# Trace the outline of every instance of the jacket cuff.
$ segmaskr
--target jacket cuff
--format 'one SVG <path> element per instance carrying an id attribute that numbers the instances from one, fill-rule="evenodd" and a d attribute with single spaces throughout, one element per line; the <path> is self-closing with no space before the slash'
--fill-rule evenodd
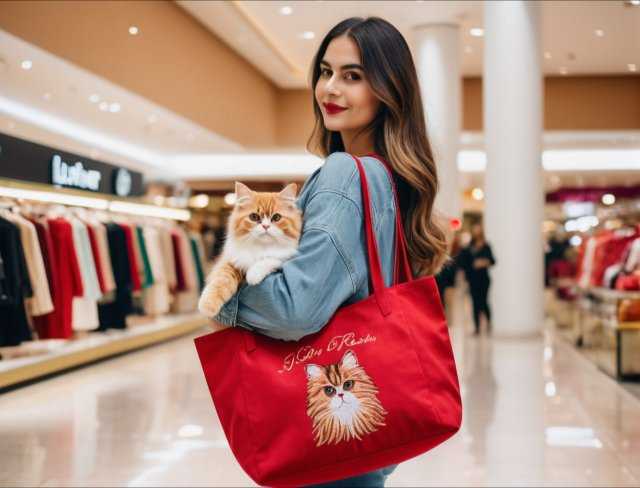
<path id="1" fill-rule="evenodd" d="M 222 308 L 218 314 L 213 319 L 225 325 L 236 326 L 237 315 L 238 311 L 238 293 L 236 293 Z"/>

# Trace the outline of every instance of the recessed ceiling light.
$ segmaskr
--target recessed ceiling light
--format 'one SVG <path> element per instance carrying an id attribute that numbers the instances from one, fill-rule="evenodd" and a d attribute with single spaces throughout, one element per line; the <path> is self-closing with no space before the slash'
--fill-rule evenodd
<path id="1" fill-rule="evenodd" d="M 139 32 L 139 28 L 136 26 L 130 26 L 128 30 L 130 35 L 137 35 Z"/>
<path id="2" fill-rule="evenodd" d="M 628 70 L 632 72 L 636 72 L 637 71 L 637 67 L 636 64 L 631 63 L 626 66 L 628 66 Z"/>
<path id="3" fill-rule="evenodd" d="M 560 74 L 565 75 L 569 74 L 568 73 L 568 69 L 565 67 L 561 67 L 559 70 Z"/>
<path id="4" fill-rule="evenodd" d="M 465 53 L 469 54 L 473 52 L 473 48 L 472 50 L 471 46 L 465 46 L 464 49 Z"/>
<path id="5" fill-rule="evenodd" d="M 280 14 L 283 15 L 291 15 L 293 11 L 292 7 L 288 6 L 285 6 L 280 9 Z"/>
<path id="6" fill-rule="evenodd" d="M 89 96 L 89 101 L 92 103 L 98 103 L 100 100 L 100 96 L 97 94 L 93 94 Z"/>
<path id="7" fill-rule="evenodd" d="M 105 101 L 101 101 L 99 105 L 99 109 L 102 111 L 108 111 L 109 109 L 109 103 Z"/>
<path id="8" fill-rule="evenodd" d="M 22 69 L 26 70 L 30 70 L 32 67 L 32 61 L 30 60 L 23 60 L 21 64 Z"/>
<path id="9" fill-rule="evenodd" d="M 601 200 L 603 204 L 608 205 L 613 205 L 616 201 L 615 195 L 614 195 L 610 193 L 607 193 L 602 196 Z"/>
<path id="10" fill-rule="evenodd" d="M 551 59 L 552 56 L 550 52 L 545 52 L 544 55 L 545 59 Z"/>
<path id="11" fill-rule="evenodd" d="M 51 98 L 51 93 L 47 92 L 43 94 L 43 99 L 46 100 L 50 100 Z"/>
<path id="12" fill-rule="evenodd" d="M 299 36 L 302 37 L 304 39 L 309 40 L 315 38 L 315 33 L 311 31 L 305 31 Z"/>
<path id="13" fill-rule="evenodd" d="M 594 32 L 597 37 L 603 37 L 604 35 L 604 31 L 601 29 L 596 29 Z"/>
<path id="14" fill-rule="evenodd" d="M 120 111 L 121 109 L 120 103 L 114 102 L 109 105 L 109 111 L 113 113 L 116 113 Z"/>
<path id="15" fill-rule="evenodd" d="M 629 3 L 633 6 L 640 6 L 640 0 L 630 0 Z"/>
<path id="16" fill-rule="evenodd" d="M 472 36 L 477 37 L 482 37 L 484 34 L 484 29 L 476 27 L 469 29 L 469 32 Z"/>

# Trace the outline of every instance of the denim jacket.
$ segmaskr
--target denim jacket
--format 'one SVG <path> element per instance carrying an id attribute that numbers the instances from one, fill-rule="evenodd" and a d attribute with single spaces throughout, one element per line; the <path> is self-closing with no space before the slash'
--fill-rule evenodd
<path id="1" fill-rule="evenodd" d="M 303 213 L 303 226 L 298 253 L 255 287 L 244 284 L 214 319 L 224 324 L 243 327 L 277 339 L 295 341 L 320 330 L 341 306 L 362 300 L 369 295 L 368 270 L 360 179 L 355 162 L 349 154 L 337 151 L 328 157 L 322 167 L 313 173 L 305 183 L 296 202 Z M 386 287 L 392 280 L 395 228 L 395 204 L 389 175 L 381 162 L 372 157 L 360 157 L 366 172 L 372 201 L 374 226 Z"/>

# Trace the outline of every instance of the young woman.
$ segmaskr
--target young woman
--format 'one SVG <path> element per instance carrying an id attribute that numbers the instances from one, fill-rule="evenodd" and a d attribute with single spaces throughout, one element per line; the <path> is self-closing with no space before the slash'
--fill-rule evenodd
<path id="1" fill-rule="evenodd" d="M 326 158 L 324 165 L 308 178 L 298 198 L 298 205 L 305 216 L 298 254 L 256 286 L 243 286 L 215 318 L 220 324 L 243 327 L 278 339 L 295 340 L 318 331 L 329 321 L 339 307 L 362 300 L 369 295 L 368 272 L 360 183 L 356 165 L 350 154 L 361 158 L 367 175 L 373 207 L 373 218 L 386 285 L 391 284 L 396 211 L 391 180 L 381 160 L 388 161 L 397 187 L 410 258 L 416 275 L 429 275 L 437 272 L 445 257 L 446 245 L 444 234 L 432 217 L 432 208 L 438 185 L 435 165 L 427 135 L 418 79 L 408 45 L 398 30 L 389 23 L 379 18 L 350 18 L 339 23 L 324 38 L 315 57 L 312 68 L 313 104 L 316 122 L 307 147 Z M 383 486 L 393 466 L 346 480 L 336 481 L 327 486 Z"/>

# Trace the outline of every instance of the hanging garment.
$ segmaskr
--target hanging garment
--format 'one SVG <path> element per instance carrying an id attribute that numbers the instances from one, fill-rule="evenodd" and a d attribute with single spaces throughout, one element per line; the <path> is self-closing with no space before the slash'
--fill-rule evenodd
<path id="1" fill-rule="evenodd" d="M 141 290 L 141 284 L 140 277 L 136 260 L 136 253 L 134 247 L 134 238 L 131 226 L 123 223 L 119 223 L 125 234 L 125 246 L 128 257 L 128 261 L 132 291 L 136 292 Z M 112 253 L 114 251 L 110 243 L 110 249 Z"/>
<path id="2" fill-rule="evenodd" d="M 10 220 L 0 217 L 0 252 L 2 256 L 4 277 L 3 284 L 3 294 L 0 298 L 0 346 L 14 346 L 32 338 L 26 313 L 24 300 L 33 294 L 21 241 L 19 228 Z"/>
<path id="3" fill-rule="evenodd" d="M 26 300 L 27 311 L 31 317 L 47 314 L 53 311 L 53 305 L 46 275 L 45 267 L 35 226 L 29 221 L 23 217 L 17 214 L 9 212 L 3 212 L 3 216 L 15 224 L 20 229 L 20 237 L 33 292 L 33 296 Z"/>
<path id="4" fill-rule="evenodd" d="M 109 328 L 113 328 L 122 329 L 126 328 L 126 316 L 131 312 L 132 304 L 132 281 L 133 275 L 131 271 L 130 252 L 131 251 L 127 243 L 127 236 L 126 227 L 115 223 L 107 223 L 105 227 L 107 235 L 111 265 L 116 286 L 115 291 L 115 298 L 112 302 L 99 305 L 99 310 L 100 330 L 105 330 Z"/>
<path id="5" fill-rule="evenodd" d="M 80 219 L 73 217 L 71 221 L 73 228 L 73 239 L 79 261 L 84 293 L 81 297 L 75 297 L 73 301 L 73 313 L 72 326 L 74 330 L 93 330 L 98 328 L 99 324 L 97 301 L 101 297 L 101 293 L 96 271 L 96 265 L 93 258 L 87 227 Z"/>
<path id="6" fill-rule="evenodd" d="M 154 279 L 152 268 L 149 261 L 148 251 L 142 226 L 136 226 L 136 231 L 140 249 L 142 259 L 143 269 L 143 289 L 153 285 Z"/>
<path id="7" fill-rule="evenodd" d="M 91 223 L 95 233 L 99 251 L 101 258 L 101 265 L 103 278 L 106 288 L 105 293 L 110 293 L 116 290 L 116 285 L 111 262 L 106 226 L 102 222 L 96 221 Z"/>
<path id="8" fill-rule="evenodd" d="M 107 289 L 106 284 L 102 263 L 102 259 L 99 248 L 97 234 L 96 230 L 93 228 L 91 224 L 85 221 L 86 228 L 88 233 L 89 240 L 93 258 L 95 264 L 95 268 L 101 294 L 107 293 Z"/>
<path id="9" fill-rule="evenodd" d="M 153 283 L 143 291 L 143 305 L 145 314 L 150 315 L 156 315 L 168 313 L 171 300 L 162 255 L 160 232 L 152 226 L 145 226 L 143 231 L 146 250 L 148 254 L 148 261 L 153 270 Z"/>
<path id="10" fill-rule="evenodd" d="M 185 279 L 185 272 L 183 266 L 183 261 L 180 255 L 182 251 L 181 252 L 180 237 L 176 232 L 172 231 L 171 234 L 173 255 L 175 264 L 176 278 L 176 292 L 181 292 L 187 290 Z"/>
<path id="11" fill-rule="evenodd" d="M 205 281 L 203 266 L 202 255 L 199 248 L 197 240 L 195 235 L 189 235 L 191 247 L 197 276 L 197 280 L 199 291 L 200 293 L 204 289 Z"/>
<path id="12" fill-rule="evenodd" d="M 59 280 L 56 276 L 60 271 L 55 260 L 54 248 L 50 233 L 46 219 L 42 218 L 32 220 L 37 232 L 47 275 L 48 283 L 54 305 L 54 310 L 50 313 L 39 316 L 33 317 L 33 323 L 39 338 L 44 339 L 52 338 L 52 332 L 55 328 L 54 322 L 57 316 L 55 312 L 56 297 L 59 292 L 58 287 Z"/>
<path id="13" fill-rule="evenodd" d="M 54 313 L 55 317 L 52 321 L 51 338 L 70 338 L 73 334 L 72 321 L 74 297 L 80 297 L 84 295 L 83 284 L 79 262 L 74 241 L 72 224 L 61 217 L 47 220 L 53 245 L 54 267 L 58 267 L 58 272 L 54 274 L 54 280 L 57 275 L 57 293 Z"/>
<path id="14" fill-rule="evenodd" d="M 166 277 L 170 292 L 175 292 L 177 287 L 176 264 L 174 257 L 171 234 L 168 228 L 164 226 L 159 226 L 158 229 L 160 236 L 162 255 Z"/>
<path id="15" fill-rule="evenodd" d="M 199 296 L 199 289 L 197 281 L 195 265 L 189 239 L 185 231 L 180 227 L 175 227 L 174 234 L 179 252 L 176 260 L 179 260 L 184 282 L 184 289 L 176 293 L 175 299 L 172 305 L 172 311 L 175 313 L 185 313 L 190 312 L 196 309 Z"/>
<path id="16" fill-rule="evenodd" d="M 137 270 L 141 288 L 143 288 L 145 283 L 145 274 L 144 263 L 142 257 L 142 247 L 137 231 L 136 226 L 132 224 L 127 224 L 131 230 L 132 234 L 132 242 L 136 264 L 136 268 Z"/>

